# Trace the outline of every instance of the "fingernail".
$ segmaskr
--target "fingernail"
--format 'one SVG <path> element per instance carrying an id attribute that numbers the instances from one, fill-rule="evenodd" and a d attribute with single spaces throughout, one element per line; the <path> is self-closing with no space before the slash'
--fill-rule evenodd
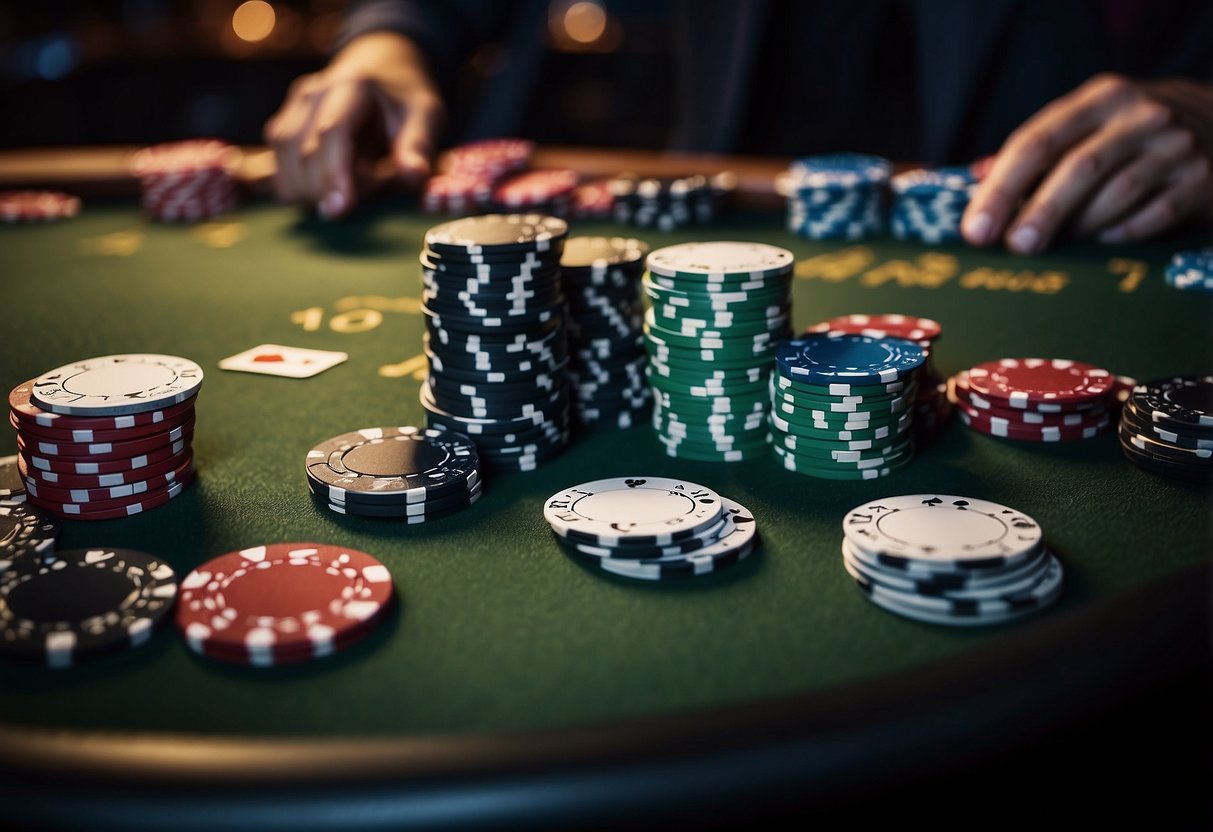
<path id="1" fill-rule="evenodd" d="M 320 205 L 320 211 L 326 217 L 331 218 L 339 215 L 344 208 L 346 201 L 344 195 L 339 191 L 331 191 L 323 200 Z"/>
<path id="2" fill-rule="evenodd" d="M 966 223 L 966 231 L 969 238 L 977 245 L 983 245 L 989 242 L 989 237 L 992 224 L 992 217 L 986 212 L 979 213 Z"/>
<path id="3" fill-rule="evenodd" d="M 1040 232 L 1032 225 L 1023 225 L 1014 231 L 1010 239 L 1011 247 L 1018 252 L 1022 254 L 1029 254 L 1034 253 L 1040 242 Z"/>
<path id="4" fill-rule="evenodd" d="M 1114 244 L 1124 242 L 1126 235 L 1123 227 L 1118 226 L 1103 231 L 1098 237 L 1100 242 L 1106 244 Z"/>

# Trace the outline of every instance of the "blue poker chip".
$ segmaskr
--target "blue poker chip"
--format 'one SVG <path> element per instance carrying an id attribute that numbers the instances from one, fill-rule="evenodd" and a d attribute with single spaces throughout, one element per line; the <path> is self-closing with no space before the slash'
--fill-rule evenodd
<path id="1" fill-rule="evenodd" d="M 878 156 L 853 153 L 837 153 L 810 156 L 796 159 L 788 170 L 802 187 L 821 188 L 881 187 L 888 183 L 893 166 L 888 160 Z"/>
<path id="2" fill-rule="evenodd" d="M 1167 284 L 1177 289 L 1209 292 L 1213 292 L 1213 247 L 1203 249 L 1179 252 L 1174 255 L 1165 270 L 1165 279 Z"/>
<path id="3" fill-rule="evenodd" d="M 952 196 L 963 197 L 966 201 L 977 181 L 967 167 L 943 167 L 939 168 L 910 170 L 893 177 L 890 184 L 894 193 L 898 195 L 908 195 L 916 197 L 947 197 Z"/>
<path id="4" fill-rule="evenodd" d="M 890 338 L 876 338 L 854 334 L 824 333 L 782 343 L 776 347 L 775 355 L 778 371 L 786 378 L 821 384 L 847 383 L 861 386 L 895 381 L 920 368 L 925 361 L 926 353 L 919 345 L 907 340 Z"/>

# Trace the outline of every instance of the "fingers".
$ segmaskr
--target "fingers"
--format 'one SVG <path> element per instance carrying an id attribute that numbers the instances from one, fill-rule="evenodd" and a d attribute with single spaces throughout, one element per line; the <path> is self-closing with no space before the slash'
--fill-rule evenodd
<path id="1" fill-rule="evenodd" d="M 304 164 L 310 168 L 308 178 L 312 188 L 312 199 L 321 215 L 328 218 L 342 216 L 350 210 L 356 199 L 353 172 L 356 133 L 366 116 L 372 95 L 363 83 L 352 81 L 334 86 L 325 97 L 318 109 L 313 122 L 314 141 L 311 154 L 305 154 Z"/>
<path id="2" fill-rule="evenodd" d="M 1116 76 L 1100 76 L 1046 106 L 1014 132 L 1000 150 L 988 174 L 978 187 L 962 221 L 962 232 L 971 245 L 987 245 L 1003 237 L 1018 204 L 1065 152 L 1103 126 L 1109 112 L 1117 109 L 1137 93 L 1130 82 Z"/>
<path id="3" fill-rule="evenodd" d="M 1157 191 L 1165 181 L 1170 170 L 1190 153 L 1194 146 L 1194 138 L 1188 130 L 1171 128 L 1149 138 L 1143 145 L 1141 155 L 1127 164 L 1105 181 L 1081 212 L 1075 224 L 1075 234 L 1086 237 L 1108 227 L 1119 218 L 1124 217 L 1148 195 Z"/>
<path id="4" fill-rule="evenodd" d="M 1202 157 L 1193 157 L 1172 171 L 1167 185 L 1161 193 L 1151 199 L 1139 210 L 1118 224 L 1099 235 L 1100 243 L 1119 243 L 1139 241 L 1165 230 L 1180 219 L 1190 214 L 1209 197 L 1213 184 L 1210 161 Z"/>
<path id="5" fill-rule="evenodd" d="M 406 104 L 402 123 L 393 140 L 392 147 L 392 156 L 399 175 L 408 182 L 417 182 L 429 175 L 434 146 L 444 115 L 444 110 L 440 99 L 427 92 L 420 92 L 410 97 Z"/>
<path id="6" fill-rule="evenodd" d="M 1049 245 L 1064 224 L 1068 222 L 1111 172 L 1117 170 L 1127 160 L 1137 155 L 1145 138 L 1163 128 L 1170 118 L 1170 112 L 1163 106 L 1141 99 L 1113 116 L 1108 122 L 1067 150 L 1050 170 L 1012 222 L 1006 235 L 1008 247 L 1020 254 L 1034 254 Z"/>
<path id="7" fill-rule="evenodd" d="M 277 162 L 274 183 L 277 196 L 282 202 L 294 202 L 301 199 L 306 190 L 306 175 L 301 162 L 302 147 L 305 136 L 319 102 L 314 92 L 317 81 L 315 76 L 303 76 L 293 84 L 282 107 L 267 123 L 264 132 L 265 139 L 274 152 Z"/>

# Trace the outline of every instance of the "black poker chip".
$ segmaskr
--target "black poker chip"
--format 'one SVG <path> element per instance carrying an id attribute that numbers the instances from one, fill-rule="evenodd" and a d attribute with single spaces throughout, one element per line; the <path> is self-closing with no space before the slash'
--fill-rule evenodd
<path id="1" fill-rule="evenodd" d="M 0 500 L 0 564 L 18 560 L 30 555 L 46 556 L 53 552 L 60 528 L 54 519 L 29 503 L 10 500 Z"/>
<path id="2" fill-rule="evenodd" d="M 17 455 L 0 458 L 0 501 L 24 502 L 26 496 L 26 488 L 19 469 Z"/>
<path id="3" fill-rule="evenodd" d="M 435 252 L 454 255 L 499 254 L 554 250 L 561 246 L 568 232 L 568 225 L 563 219 L 543 214 L 490 214 L 460 219 L 431 228 L 425 235 L 425 243 Z"/>

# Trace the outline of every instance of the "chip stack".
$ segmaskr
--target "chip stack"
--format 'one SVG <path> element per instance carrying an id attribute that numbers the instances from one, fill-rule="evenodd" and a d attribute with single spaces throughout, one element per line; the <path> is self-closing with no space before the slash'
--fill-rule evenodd
<path id="1" fill-rule="evenodd" d="M 770 405 L 767 385 L 776 344 L 790 336 L 792 253 L 784 249 L 760 243 L 718 241 L 681 244 L 657 250 L 648 257 L 644 289 L 651 304 L 645 315 L 645 344 L 650 360 L 646 372 L 655 400 L 653 423 L 659 440 L 670 456 L 701 461 L 737 461 L 766 456 L 769 442 L 767 415 Z"/>
<path id="2" fill-rule="evenodd" d="M 561 284 L 560 260 L 568 228 L 564 220 L 537 214 L 468 217 L 429 229 L 421 257 L 424 285 L 422 310 L 426 317 L 425 349 L 430 371 L 420 393 L 430 427 L 449 429 L 474 438 L 481 457 L 500 470 L 530 470 L 560 452 L 568 442 L 569 400 L 567 385 L 566 305 Z"/>
<path id="3" fill-rule="evenodd" d="M 949 383 L 949 394 L 964 424 L 978 432 L 1009 439 L 1040 442 L 1078 441 L 1098 436 L 1112 424 L 1111 410 L 1117 406 L 1117 379 L 1106 370 L 1081 362 L 1064 359 L 1014 358 L 983 363 L 957 374 Z"/>
<path id="4" fill-rule="evenodd" d="M 746 558 L 756 546 L 756 524 L 747 508 L 701 485 L 686 481 L 656 477 L 636 476 L 593 481 L 562 490 L 546 500 L 543 515 L 567 551 L 583 563 L 624 578 L 655 581 L 683 579 L 715 573 Z"/>
<path id="5" fill-rule="evenodd" d="M 421 208 L 428 213 L 468 214 L 477 213 L 487 206 L 492 196 L 494 185 L 503 178 L 529 167 L 534 150 L 533 142 L 516 138 L 494 138 L 464 144 L 450 149 L 442 160 L 442 172 L 428 179 L 422 191 Z"/>
<path id="6" fill-rule="evenodd" d="M 116 519 L 156 508 L 177 496 L 195 479 L 191 444 L 194 433 L 196 396 L 203 380 L 203 371 L 195 362 L 176 356 L 149 354 L 124 354 L 93 358 L 63 366 L 17 386 L 9 393 L 10 421 L 17 431 L 18 468 L 30 502 L 59 517 L 81 520 Z"/>
<path id="7" fill-rule="evenodd" d="M 82 661 L 145 644 L 167 619 L 178 594 L 177 576 L 166 560 L 142 551 L 104 547 L 62 550 L 11 560 L 0 571 L 0 658 L 39 663 L 52 668 L 70 667 Z"/>
<path id="8" fill-rule="evenodd" d="M 52 191 L 21 190 L 0 192 L 0 221 L 7 223 L 34 222 L 47 222 L 65 219 L 76 216 L 81 210 L 81 199 L 65 193 Z"/>
<path id="9" fill-rule="evenodd" d="M 880 157 L 850 153 L 841 153 L 805 157 L 797 160 L 776 178 L 776 191 L 788 199 L 787 230 L 813 240 L 858 240 L 882 233 L 884 229 L 884 202 L 892 167 L 889 161 Z"/>
<path id="10" fill-rule="evenodd" d="M 668 179 L 644 178 L 622 175 L 613 180 L 610 185 L 614 200 L 613 211 L 616 222 L 665 231 L 695 225 L 710 224 L 726 211 L 732 194 L 736 188 L 736 177 L 732 172 L 726 171 L 711 176 L 697 175 Z"/>
<path id="11" fill-rule="evenodd" d="M 915 449 L 912 428 L 919 373 L 925 362 L 926 350 L 912 341 L 847 333 L 819 333 L 779 345 L 775 355 L 777 372 L 772 375 L 770 386 L 773 450 L 788 470 L 828 479 L 854 480 L 882 478 L 910 464 Z"/>
<path id="12" fill-rule="evenodd" d="M 988 501 L 947 495 L 919 494 L 884 498 L 855 507 L 843 520 L 843 567 L 870 601 L 888 611 L 920 622 L 953 626 L 993 625 L 1016 621 L 1057 601 L 1063 592 L 1064 568 L 1044 542 L 1041 528 L 1034 519 L 1014 509 Z"/>
<path id="13" fill-rule="evenodd" d="M 542 213 L 562 217 L 570 216 L 572 195 L 579 181 L 579 175 L 574 171 L 567 169 L 538 169 L 520 172 L 496 183 L 492 191 L 489 204 L 490 209 L 505 212 L 525 212 Z"/>
<path id="14" fill-rule="evenodd" d="M 851 314 L 836 317 L 807 328 L 804 334 L 833 333 L 844 333 L 864 335 L 875 338 L 897 338 L 915 342 L 926 352 L 926 359 L 919 376 L 913 407 L 913 426 L 916 444 L 920 447 L 935 436 L 949 420 L 952 412 L 952 405 L 947 396 L 947 381 L 934 366 L 934 343 L 941 337 L 942 329 L 940 324 L 932 319 L 898 314 Z"/>
<path id="15" fill-rule="evenodd" d="M 394 584 L 388 568 L 370 554 L 339 546 L 314 543 L 276 543 L 223 554 L 198 567 L 183 579 L 174 623 L 191 650 L 209 658 L 234 664 L 267 667 L 324 658 L 361 640 L 384 621 L 394 602 Z"/>
<path id="16" fill-rule="evenodd" d="M 596 220 L 609 220 L 613 217 L 615 199 L 609 178 L 598 178 L 579 184 L 573 191 L 570 197 L 570 215 L 571 219 Z"/>
<path id="17" fill-rule="evenodd" d="M 1164 271 L 1166 284 L 1176 289 L 1208 292 L 1213 292 L 1213 247 L 1203 249 L 1179 252 L 1174 255 Z"/>
<path id="18" fill-rule="evenodd" d="M 388 426 L 360 429 L 334 437 L 319 444 L 307 453 L 305 464 L 309 490 L 319 507 L 340 514 L 389 519 L 408 524 L 419 524 L 450 516 L 469 507 L 479 499 L 481 492 L 478 449 L 468 437 L 451 430 Z"/>
<path id="19" fill-rule="evenodd" d="M 1122 411 L 1119 426 L 1119 438 L 1122 451 L 1129 460 L 1143 469 L 1169 477 L 1207 483 L 1213 480 L 1213 375 L 1191 375 L 1159 379 L 1134 387 Z"/>
<path id="20" fill-rule="evenodd" d="M 238 197 L 235 170 L 240 158 L 240 149 L 217 140 L 193 140 L 182 142 L 157 145 L 139 150 L 132 159 L 133 172 L 140 182 L 142 207 L 150 218 L 164 222 L 201 222 L 232 211 L 237 207 Z"/>
<path id="21" fill-rule="evenodd" d="M 642 329 L 644 311 L 639 291 L 648 245 L 634 238 L 576 237 L 567 240 L 561 260 L 564 293 L 569 307 L 568 336 L 570 357 L 568 371 L 575 420 L 584 427 L 627 428 L 646 420 L 652 409 L 652 394 L 643 372 L 646 361 Z"/>
<path id="22" fill-rule="evenodd" d="M 932 244 L 961 241 L 960 222 L 978 181 L 970 167 L 949 167 L 945 168 L 911 170 L 893 177 L 891 182 L 894 201 L 890 225 L 894 238 Z"/>

